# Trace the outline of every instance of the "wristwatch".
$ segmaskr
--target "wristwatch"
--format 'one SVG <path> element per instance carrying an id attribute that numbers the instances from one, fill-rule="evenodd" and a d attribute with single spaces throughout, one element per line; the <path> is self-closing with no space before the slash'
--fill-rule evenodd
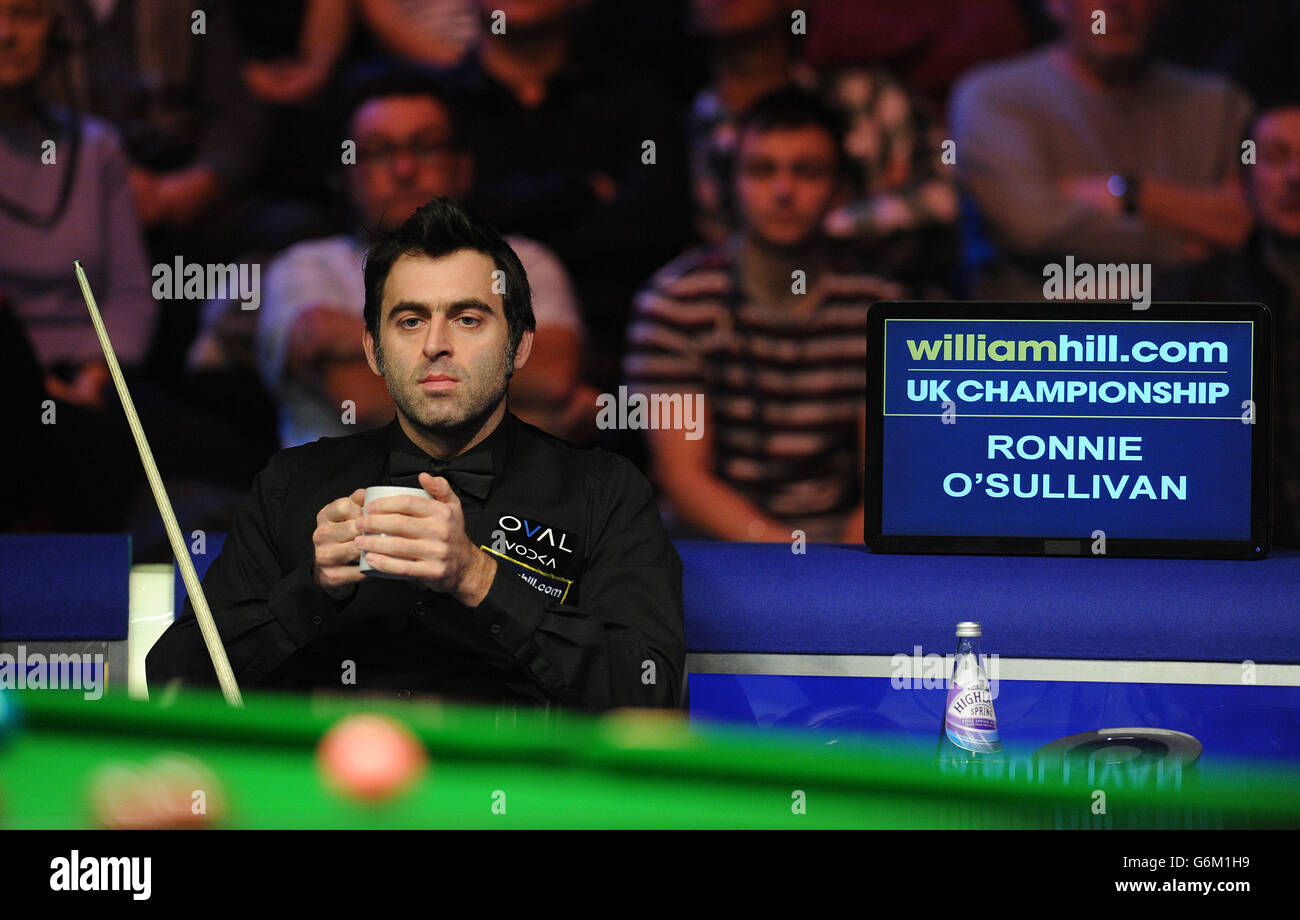
<path id="1" fill-rule="evenodd" d="M 1138 210 L 1138 193 L 1140 181 L 1140 177 L 1136 175 L 1123 175 L 1117 174 L 1111 176 L 1107 182 L 1108 191 L 1121 201 L 1123 213 L 1130 215 L 1136 215 Z"/>

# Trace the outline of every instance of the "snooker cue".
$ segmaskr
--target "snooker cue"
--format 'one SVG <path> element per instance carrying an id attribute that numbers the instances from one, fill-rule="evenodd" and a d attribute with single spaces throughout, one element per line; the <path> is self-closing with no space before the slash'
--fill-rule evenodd
<path id="1" fill-rule="evenodd" d="M 74 263 L 76 275 L 142 462 L 198 622 L 208 652 L 227 703 L 236 708 L 243 708 L 242 697 L 182 535 L 146 437 L 140 422 L 82 265 L 78 259 Z"/>

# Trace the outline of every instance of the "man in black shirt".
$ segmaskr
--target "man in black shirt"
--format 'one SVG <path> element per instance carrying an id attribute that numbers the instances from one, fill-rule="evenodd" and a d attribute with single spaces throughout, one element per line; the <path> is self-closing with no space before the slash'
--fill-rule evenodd
<path id="1" fill-rule="evenodd" d="M 439 197 L 376 242 L 366 260 L 363 344 L 372 370 L 385 378 L 398 414 L 387 427 L 285 450 L 273 457 L 238 511 L 225 547 L 206 575 L 205 592 L 236 676 L 248 688 L 332 688 L 427 693 L 486 703 L 558 704 L 595 711 L 618 706 L 679 706 L 683 695 L 684 647 L 680 559 L 664 531 L 648 481 L 622 456 L 574 447 L 516 419 L 506 408 L 508 378 L 529 358 L 534 326 L 527 279 L 513 251 L 491 227 Z M 215 676 L 189 603 L 146 657 L 149 683 L 215 683 Z M 422 487 L 428 495 L 380 498 L 363 509 L 364 489 L 377 484 Z M 401 580 L 364 575 L 357 564 L 364 549 L 370 567 Z"/>

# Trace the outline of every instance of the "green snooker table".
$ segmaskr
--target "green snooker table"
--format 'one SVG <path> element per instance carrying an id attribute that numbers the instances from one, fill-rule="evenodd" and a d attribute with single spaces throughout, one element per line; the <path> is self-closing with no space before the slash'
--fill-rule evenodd
<path id="1" fill-rule="evenodd" d="M 387 703 L 332 696 L 247 695 L 245 710 L 231 709 L 216 693 L 187 692 L 150 703 L 109 695 L 93 702 L 70 692 L 28 691 L 7 694 L 21 715 L 0 740 L 0 829 L 77 829 L 97 826 L 89 800 L 94 777 L 110 764 L 143 767 L 161 756 L 179 753 L 200 760 L 219 781 L 211 826 L 256 829 L 337 828 L 1004 828 L 1300 827 L 1300 773 L 1243 766 L 1214 773 L 1153 777 L 1031 763 L 1014 751 L 977 769 L 940 766 L 934 748 L 883 736 L 829 746 L 814 736 L 688 724 L 679 715 L 628 711 L 596 717 L 564 711 L 512 713 L 436 702 Z M 388 713 L 406 724 L 425 747 L 431 764 L 418 783 L 400 797 L 378 805 L 352 801 L 332 792 L 318 772 L 314 750 L 325 732 L 347 714 L 358 711 Z"/>

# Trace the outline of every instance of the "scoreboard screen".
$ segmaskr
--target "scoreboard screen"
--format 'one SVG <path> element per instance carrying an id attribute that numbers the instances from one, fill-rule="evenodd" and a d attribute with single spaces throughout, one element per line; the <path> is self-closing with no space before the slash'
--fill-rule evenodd
<path id="1" fill-rule="evenodd" d="M 1271 325 L 1267 308 L 1257 304 L 1152 304 L 1145 310 L 1126 304 L 888 302 L 873 305 L 868 346 L 869 405 L 867 544 L 875 551 L 1187 556 L 1257 558 L 1267 553 Z"/>

